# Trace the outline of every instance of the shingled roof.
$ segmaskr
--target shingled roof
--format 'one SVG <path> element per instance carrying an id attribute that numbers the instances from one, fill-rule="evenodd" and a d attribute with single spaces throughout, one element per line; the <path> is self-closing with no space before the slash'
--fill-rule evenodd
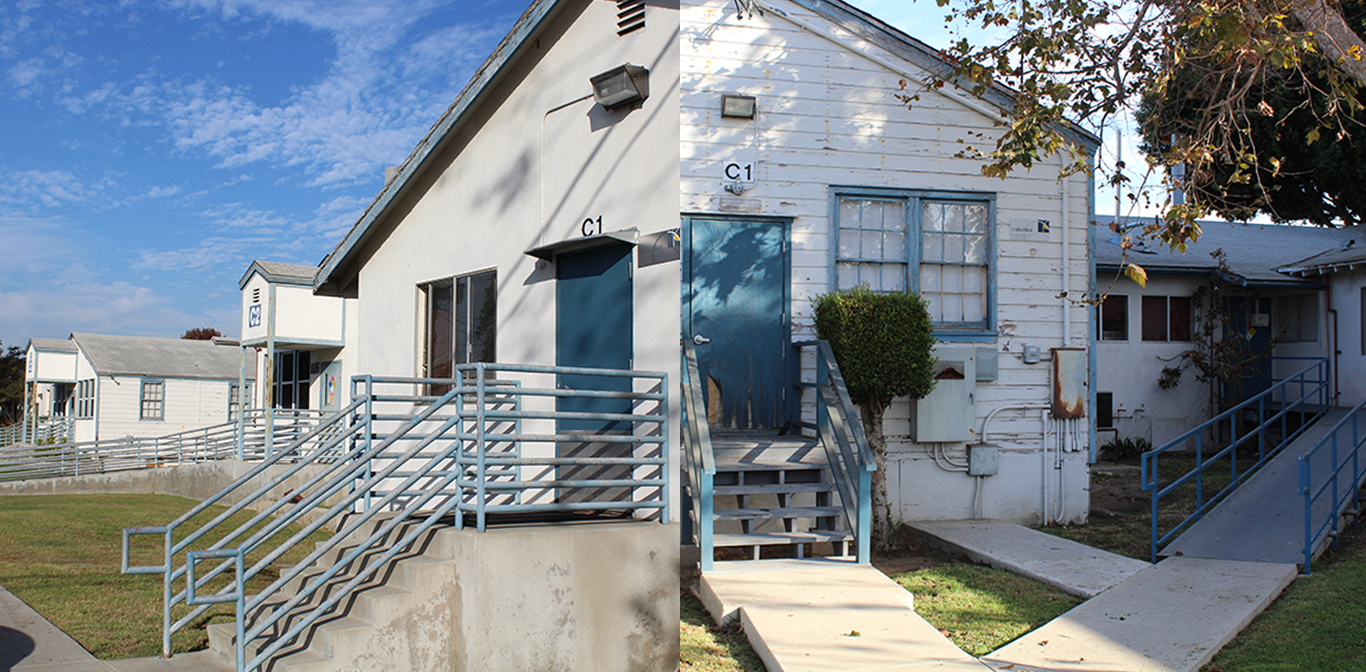
<path id="1" fill-rule="evenodd" d="M 236 347 L 215 344 L 211 341 L 73 333 L 71 338 L 99 375 L 117 375 L 224 380 L 237 380 L 241 369 L 240 350 Z M 248 365 L 247 378 L 253 378 L 255 367 Z"/>
<path id="2" fill-rule="evenodd" d="M 1341 251 L 1348 241 L 1362 238 L 1363 233 L 1355 227 L 1333 228 L 1312 226 L 1200 221 L 1202 232 L 1197 241 L 1189 245 L 1184 254 L 1154 242 L 1129 250 L 1127 261 L 1142 267 L 1148 272 L 1189 273 L 1214 272 L 1218 266 L 1210 253 L 1222 248 L 1229 269 L 1242 284 L 1262 286 L 1315 286 L 1318 282 L 1287 276 L 1285 268 L 1298 260 L 1330 251 Z M 1118 270 L 1124 263 L 1123 251 L 1114 236 L 1102 229 L 1096 249 L 1096 264 L 1102 270 Z M 1107 229 L 1113 217 L 1097 216 L 1097 226 Z M 1151 218 L 1129 218 L 1127 223 L 1140 225 L 1153 222 Z"/>

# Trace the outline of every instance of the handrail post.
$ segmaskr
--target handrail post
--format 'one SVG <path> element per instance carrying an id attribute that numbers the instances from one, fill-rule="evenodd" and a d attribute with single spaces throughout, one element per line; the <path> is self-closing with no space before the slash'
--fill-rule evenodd
<path id="1" fill-rule="evenodd" d="M 480 532 L 484 532 L 486 528 L 486 499 L 485 495 L 486 481 L 486 406 L 486 363 L 479 363 L 476 367 L 476 455 L 476 529 Z"/>

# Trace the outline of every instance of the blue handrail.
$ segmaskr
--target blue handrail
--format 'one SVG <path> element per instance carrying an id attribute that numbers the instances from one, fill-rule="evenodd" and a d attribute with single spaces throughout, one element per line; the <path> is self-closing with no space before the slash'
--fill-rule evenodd
<path id="1" fill-rule="evenodd" d="M 700 570 L 706 572 L 712 570 L 714 558 L 714 522 L 713 518 L 714 500 L 713 496 L 716 467 L 705 404 L 701 388 L 701 380 L 694 344 L 687 339 L 683 339 L 684 364 L 682 370 L 683 418 L 686 464 L 688 470 L 691 502 L 691 522 L 694 540 L 700 552 Z"/>
<path id="2" fill-rule="evenodd" d="M 471 513 L 482 532 L 490 513 L 598 511 L 669 522 L 670 461 L 667 375 L 647 372 L 482 363 L 457 366 L 455 379 L 380 378 L 362 375 L 353 380 L 353 403 L 223 491 L 166 527 L 125 529 L 123 552 L 124 572 L 164 574 L 164 654 L 169 655 L 169 637 L 216 602 L 237 601 L 237 669 L 257 669 L 450 512 L 460 528 Z M 314 598 L 347 567 L 376 550 L 400 525 L 420 521 L 318 605 L 288 621 L 289 628 L 263 641 L 254 656 L 246 656 L 246 644 L 283 626 L 292 609 Z M 326 525 L 337 531 L 257 594 L 247 595 L 246 584 Z M 165 537 L 161 565 L 137 567 L 129 565 L 130 538 L 148 533 Z M 232 494 L 242 501 L 177 543 L 174 530 L 210 504 Z M 264 510 L 204 549 L 190 547 L 235 513 L 252 504 Z M 568 398 L 611 400 L 612 411 L 560 411 L 555 401 Z M 301 579 L 330 551 L 341 555 L 281 604 L 282 589 Z M 283 474 L 262 485 L 251 481 L 281 459 L 296 462 Z M 287 479 L 311 464 L 319 471 L 281 497 Z M 562 375 L 595 381 L 628 379 L 629 384 L 586 382 L 568 386 L 556 382 Z M 212 580 L 230 572 L 236 578 L 215 593 L 204 593 Z M 193 606 L 188 615 L 172 622 L 171 608 L 179 603 Z M 604 421 L 602 431 L 566 429 L 586 421 Z M 271 539 L 282 539 L 263 558 L 252 560 Z M 550 444 L 555 450 L 522 451 L 523 444 Z M 201 574 L 194 564 L 207 560 L 220 561 Z M 380 392 L 378 384 L 412 391 L 408 393 Z M 372 524 L 375 529 L 355 546 L 351 544 Z M 177 593 L 172 584 L 183 576 L 188 584 Z M 537 386 L 524 385 L 509 376 L 542 382 Z M 387 511 L 397 514 L 380 523 L 374 517 Z M 450 389 L 440 396 L 427 393 L 437 387 Z M 310 521 L 296 532 L 290 525 Z"/>
<path id="3" fill-rule="evenodd" d="M 1150 560 L 1156 562 L 1160 550 L 1244 482 L 1253 473 L 1293 441 L 1328 408 L 1328 363 L 1326 358 L 1292 357 L 1272 357 L 1272 361 L 1308 361 L 1312 363 L 1288 377 L 1275 383 L 1266 390 L 1222 412 L 1156 449 L 1143 453 L 1141 460 L 1142 490 L 1151 492 Z M 1159 511 L 1162 499 L 1193 480 L 1195 487 L 1196 509 L 1165 533 L 1161 532 Z M 1192 439 L 1194 443 L 1195 467 L 1164 486 L 1159 483 L 1159 458 L 1165 453 L 1181 449 Z M 1206 496 L 1203 482 L 1206 468 L 1227 457 L 1232 481 L 1213 495 Z M 1222 424 L 1228 422 L 1230 442 L 1207 457 L 1205 453 L 1206 433 Z M 1237 450 L 1248 444 L 1255 436 L 1258 455 L 1257 461 L 1239 470 Z M 1260 424 L 1239 437 L 1237 419 L 1242 412 L 1255 407 Z M 1274 446 L 1267 447 L 1267 431 L 1279 423 L 1281 438 Z M 1299 420 L 1295 427 L 1289 427 L 1292 416 Z M 1268 417 L 1267 411 L 1280 409 Z"/>
<path id="4" fill-rule="evenodd" d="M 826 452 L 829 467 L 838 489 L 846 521 L 855 538 L 857 563 L 866 565 L 871 563 L 871 475 L 877 467 L 859 415 L 850 397 L 829 343 L 825 340 L 794 342 L 795 348 L 815 347 L 815 383 L 799 382 L 798 387 L 815 390 L 816 423 L 797 422 L 801 426 L 816 431 Z"/>
<path id="5" fill-rule="evenodd" d="M 1366 473 L 1363 469 L 1362 453 L 1366 438 L 1359 425 L 1359 418 L 1366 405 L 1365 400 L 1351 410 L 1329 430 L 1313 447 L 1298 458 L 1298 491 L 1304 500 L 1304 524 L 1303 570 L 1306 575 L 1310 574 L 1313 557 L 1322 540 L 1327 536 L 1336 544 L 1341 519 L 1344 514 L 1357 515 L 1360 511 L 1359 491 Z M 1326 449 L 1328 453 L 1328 472 L 1321 482 L 1315 484 L 1312 473 L 1312 463 Z M 1315 523 L 1314 508 L 1320 509 L 1319 521 Z M 1321 501 L 1326 493 L 1329 497 L 1326 503 Z M 1349 431 L 1344 438 L 1344 429 Z"/>

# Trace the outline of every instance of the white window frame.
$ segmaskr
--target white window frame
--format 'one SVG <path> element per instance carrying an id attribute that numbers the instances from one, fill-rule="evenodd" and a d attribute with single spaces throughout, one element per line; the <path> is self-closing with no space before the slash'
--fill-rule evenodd
<path id="1" fill-rule="evenodd" d="M 165 421 L 166 387 L 164 379 L 149 379 L 145 378 L 141 380 L 140 391 L 140 408 L 139 419 L 146 421 Z M 149 390 L 157 390 L 157 396 L 153 398 L 148 397 Z"/>

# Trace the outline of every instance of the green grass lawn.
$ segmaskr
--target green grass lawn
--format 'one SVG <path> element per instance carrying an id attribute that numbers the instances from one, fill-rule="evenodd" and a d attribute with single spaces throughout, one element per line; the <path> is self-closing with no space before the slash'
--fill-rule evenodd
<path id="1" fill-rule="evenodd" d="M 1346 528 L 1336 549 L 1332 549 L 1318 560 L 1311 575 L 1298 578 L 1279 599 L 1219 653 L 1205 669 L 1210 672 L 1261 672 L 1303 670 L 1346 672 L 1366 670 L 1366 588 L 1366 529 L 1359 525 Z"/>
<path id="2" fill-rule="evenodd" d="M 954 562 L 911 572 L 896 574 L 891 577 L 914 595 L 916 612 L 941 631 L 957 646 L 973 656 L 982 656 L 1039 627 L 1077 605 L 1081 600 L 1040 582 L 988 567 L 960 562 Z"/>
<path id="3" fill-rule="evenodd" d="M 684 589 L 681 596 L 680 647 L 681 672 L 765 672 L 764 666 L 752 649 L 738 623 L 732 623 L 718 628 L 709 614 L 697 598 L 689 590 Z"/>
<path id="4" fill-rule="evenodd" d="M 180 497 L 157 495 L 0 496 L 0 585 L 19 597 L 101 659 L 160 656 L 162 631 L 162 579 L 160 575 L 122 575 L 119 570 L 122 527 L 165 525 L 197 503 Z M 194 651 L 207 647 L 206 626 L 211 622 L 230 621 L 231 605 L 217 605 L 195 623 L 172 636 L 173 652 Z M 160 565 L 160 537 L 135 537 L 133 564 Z M 295 562 L 314 546 L 306 542 L 289 553 L 286 562 Z M 216 507 L 194 520 L 207 521 L 225 509 Z M 266 571 L 254 585 L 277 578 L 278 574 Z M 233 520 L 245 523 L 250 513 L 241 513 Z"/>

